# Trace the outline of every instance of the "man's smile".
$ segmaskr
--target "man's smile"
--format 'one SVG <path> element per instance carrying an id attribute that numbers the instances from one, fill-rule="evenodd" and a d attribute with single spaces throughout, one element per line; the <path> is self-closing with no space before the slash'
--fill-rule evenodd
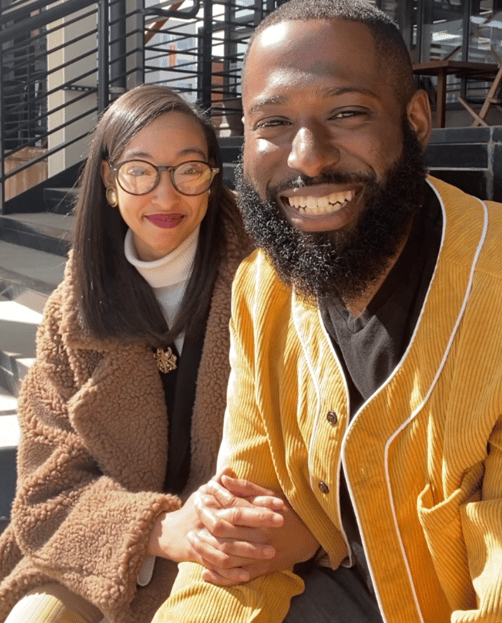
<path id="1" fill-rule="evenodd" d="M 282 199 L 292 207 L 297 209 L 302 213 L 308 215 L 314 215 L 329 214 L 337 211 L 353 200 L 356 194 L 354 190 L 348 190 L 340 192 L 333 192 L 329 194 L 317 197 L 310 194 L 290 196 L 291 197 L 283 196 Z"/>
<path id="2" fill-rule="evenodd" d="M 313 232 L 335 230 L 348 225 L 356 219 L 362 207 L 360 200 L 362 195 L 363 185 L 351 183 L 336 185 L 332 183 L 320 183 L 297 188 L 290 188 L 277 192 L 276 197 L 289 221 L 300 230 Z"/>

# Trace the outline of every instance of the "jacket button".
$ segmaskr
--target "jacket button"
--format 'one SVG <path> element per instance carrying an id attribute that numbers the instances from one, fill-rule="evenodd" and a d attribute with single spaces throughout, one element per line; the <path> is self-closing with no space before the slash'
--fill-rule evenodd
<path id="1" fill-rule="evenodd" d="M 338 419 L 336 413 L 333 411 L 329 411 L 327 414 L 327 420 L 331 425 L 335 425 L 337 423 Z"/>
<path id="2" fill-rule="evenodd" d="M 318 486 L 320 490 L 322 493 L 327 494 L 329 493 L 329 488 L 325 482 L 321 481 L 318 484 Z"/>

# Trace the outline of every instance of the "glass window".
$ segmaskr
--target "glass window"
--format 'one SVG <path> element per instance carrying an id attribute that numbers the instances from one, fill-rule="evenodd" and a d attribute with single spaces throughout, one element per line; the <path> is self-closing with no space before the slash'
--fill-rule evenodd
<path id="1" fill-rule="evenodd" d="M 502 0 L 474 0 L 470 15 L 469 58 L 470 61 L 480 62 L 499 63 L 502 59 Z"/>
<path id="2" fill-rule="evenodd" d="M 464 3 L 460 0 L 451 0 L 447 2 L 434 0 L 430 0 L 424 3 L 421 39 L 421 61 L 440 60 L 447 58 L 460 60 L 462 56 L 462 46 L 464 26 Z"/>

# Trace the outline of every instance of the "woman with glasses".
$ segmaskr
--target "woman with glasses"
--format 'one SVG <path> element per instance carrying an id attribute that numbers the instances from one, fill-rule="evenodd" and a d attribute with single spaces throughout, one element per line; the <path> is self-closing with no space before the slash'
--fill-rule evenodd
<path id="1" fill-rule="evenodd" d="M 96 128 L 80 182 L 73 248 L 66 266 L 64 281 L 50 297 L 37 338 L 37 358 L 24 383 L 18 411 L 23 435 L 18 458 L 18 487 L 10 524 L 0 539 L 0 621 L 10 622 L 147 623 L 168 595 L 178 561 L 193 560 L 211 568 L 226 584 L 246 578 L 239 567 L 251 558 L 257 561 L 272 557 L 274 551 L 261 544 L 253 529 L 231 526 L 217 537 L 209 534 L 196 513 L 197 488 L 213 476 L 222 429 L 228 373 L 230 290 L 234 271 L 249 249 L 232 193 L 222 184 L 222 165 L 215 132 L 203 115 L 166 87 L 148 85 L 126 92 L 104 113 Z M 262 507 L 262 528 L 277 525 L 277 512 Z M 263 504 L 279 507 L 270 495 Z"/>

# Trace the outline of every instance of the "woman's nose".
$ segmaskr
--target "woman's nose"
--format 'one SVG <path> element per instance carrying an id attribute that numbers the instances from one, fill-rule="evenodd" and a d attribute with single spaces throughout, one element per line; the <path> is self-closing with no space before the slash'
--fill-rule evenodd
<path id="1" fill-rule="evenodd" d="M 159 201 L 164 202 L 170 202 L 178 200 L 179 196 L 179 193 L 174 186 L 169 171 L 161 171 L 158 185 L 153 189 L 152 194 L 153 198 Z"/>

